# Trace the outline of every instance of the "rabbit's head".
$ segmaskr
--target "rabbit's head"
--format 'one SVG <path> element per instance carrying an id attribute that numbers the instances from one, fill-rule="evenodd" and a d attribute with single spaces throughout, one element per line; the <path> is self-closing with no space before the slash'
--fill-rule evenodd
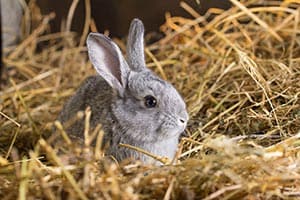
<path id="1" fill-rule="evenodd" d="M 144 32 L 144 28 L 142 23 L 139 19 L 134 19 L 131 24 L 128 37 L 127 50 L 127 61 L 126 61 L 117 45 L 110 38 L 98 33 L 92 33 L 88 36 L 87 43 L 89 56 L 91 61 L 99 75 L 103 77 L 116 93 L 117 98 L 112 103 L 112 110 L 115 117 L 120 126 L 123 137 L 130 137 L 137 140 L 147 142 L 153 142 L 173 137 L 178 137 L 184 130 L 187 124 L 188 116 L 185 104 L 181 97 L 173 86 L 152 73 L 146 66 L 144 56 L 144 46 L 143 42 Z"/>

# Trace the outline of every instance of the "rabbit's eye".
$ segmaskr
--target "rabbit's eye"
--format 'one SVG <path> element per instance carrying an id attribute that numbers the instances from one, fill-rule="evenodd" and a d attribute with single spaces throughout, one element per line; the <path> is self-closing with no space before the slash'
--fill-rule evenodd
<path id="1" fill-rule="evenodd" d="M 146 107 L 148 108 L 152 108 L 156 106 L 157 104 L 157 100 L 155 99 L 156 98 L 150 95 L 148 95 L 144 97 L 144 102 Z"/>

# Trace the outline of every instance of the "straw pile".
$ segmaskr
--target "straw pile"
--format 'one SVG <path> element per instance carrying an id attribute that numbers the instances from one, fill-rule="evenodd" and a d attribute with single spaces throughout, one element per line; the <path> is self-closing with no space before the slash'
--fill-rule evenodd
<path id="1" fill-rule="evenodd" d="M 64 102 L 73 93 L 84 78 L 95 73 L 87 58 L 84 42 L 90 26 L 92 30 L 96 29 L 87 11 L 86 25 L 81 36 L 72 33 L 69 28 L 72 20 L 72 10 L 70 12 L 65 31 L 58 33 L 49 33 L 47 22 L 53 18 L 53 14 L 42 16 L 34 3 L 30 3 L 25 16 L 25 26 L 29 31 L 22 43 L 3 60 L 8 67 L 1 91 L 0 158 L 0 197 L 4 199 L 166 199 L 300 199 L 300 170 L 299 166 L 300 126 L 300 11 L 299 0 L 271 1 L 243 1 L 231 0 L 233 7 L 227 11 L 211 9 L 205 16 L 201 16 L 185 3 L 180 5 L 192 15 L 190 19 L 166 15 L 166 23 L 160 28 L 166 35 L 159 42 L 146 47 L 147 64 L 161 76 L 174 84 L 185 98 L 191 119 L 187 129 L 187 136 L 182 139 L 175 162 L 160 167 L 144 166 L 137 162 L 114 163 L 105 158 L 100 150 L 90 145 L 90 138 L 86 139 L 84 147 L 74 144 L 65 137 L 64 153 L 57 154 L 58 150 L 52 147 L 42 136 L 51 134 L 52 125 Z M 123 48 L 125 41 L 115 40 Z M 86 8 L 89 12 L 90 1 L 86 0 Z M 64 162 L 65 157 L 73 161 L 68 163 Z M 99 130 L 98 140 L 104 134 Z"/>

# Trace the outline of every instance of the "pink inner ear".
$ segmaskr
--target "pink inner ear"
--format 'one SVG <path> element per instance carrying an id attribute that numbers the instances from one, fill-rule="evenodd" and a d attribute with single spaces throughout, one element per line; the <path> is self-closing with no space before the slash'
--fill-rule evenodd
<path id="1" fill-rule="evenodd" d="M 113 44 L 111 44 L 105 37 L 101 37 L 97 38 L 93 38 L 95 43 L 94 44 L 96 45 L 91 45 L 90 51 L 89 53 L 91 60 L 94 65 L 95 68 L 99 74 L 100 75 L 113 86 L 114 82 L 118 81 L 121 86 L 122 84 L 121 71 L 120 66 L 121 68 L 119 57 L 117 52 Z"/>
<path id="2" fill-rule="evenodd" d="M 111 56 L 111 57 L 115 57 L 115 58 L 112 59 L 108 56 L 103 58 L 104 59 L 106 64 L 108 65 L 104 67 L 108 70 L 106 71 L 108 71 L 122 84 L 120 85 L 124 84 L 122 82 L 121 74 L 120 65 L 117 55 L 116 58 L 115 56 Z"/>
<path id="3" fill-rule="evenodd" d="M 89 56 L 92 63 L 99 75 L 103 77 L 110 86 L 118 91 L 121 95 L 124 91 L 124 85 L 126 85 L 125 81 L 125 77 L 129 70 L 126 61 L 125 61 L 121 52 L 119 48 L 112 40 L 105 36 L 101 34 L 97 33 L 91 33 L 88 37 L 87 43 Z"/>

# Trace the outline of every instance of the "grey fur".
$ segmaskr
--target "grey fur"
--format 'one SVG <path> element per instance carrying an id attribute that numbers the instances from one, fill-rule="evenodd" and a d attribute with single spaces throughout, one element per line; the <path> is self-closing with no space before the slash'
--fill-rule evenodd
<path id="1" fill-rule="evenodd" d="M 144 27 L 142 22 L 138 19 L 133 19 L 131 23 L 128 36 L 127 47 L 127 59 L 128 63 L 134 71 L 141 71 L 145 69 L 145 62 L 144 53 L 143 49 L 142 51 L 140 50 L 144 48 Z"/>
<path id="2" fill-rule="evenodd" d="M 180 134 L 184 131 L 188 118 L 185 104 L 181 97 L 173 86 L 155 75 L 146 67 L 143 57 L 136 56 L 144 56 L 143 39 L 142 40 L 144 30 L 142 22 L 138 19 L 134 19 L 131 24 L 127 48 L 128 54 L 128 65 L 123 57 L 120 50 L 116 44 L 104 35 L 96 33 L 91 33 L 87 40 L 88 51 L 90 59 L 98 74 L 87 79 L 81 86 L 76 93 L 67 103 L 64 107 L 58 119 L 64 123 L 70 119 L 79 111 L 85 110 L 86 107 L 90 106 L 92 111 L 91 122 L 90 120 L 91 127 L 95 127 L 97 124 L 101 123 L 105 133 L 104 142 L 110 144 L 107 153 L 113 156 L 118 160 L 122 160 L 130 157 L 141 160 L 146 163 L 151 163 L 155 161 L 151 158 L 128 148 L 119 147 L 119 143 L 124 143 L 139 147 L 160 156 L 165 156 L 172 159 L 175 154 Z M 83 121 L 80 121 L 66 130 L 70 135 L 83 138 Z M 157 106 L 153 108 L 146 108 L 144 104 L 144 96 L 151 95 L 157 99 Z M 140 37 L 136 39 L 133 37 Z"/>

